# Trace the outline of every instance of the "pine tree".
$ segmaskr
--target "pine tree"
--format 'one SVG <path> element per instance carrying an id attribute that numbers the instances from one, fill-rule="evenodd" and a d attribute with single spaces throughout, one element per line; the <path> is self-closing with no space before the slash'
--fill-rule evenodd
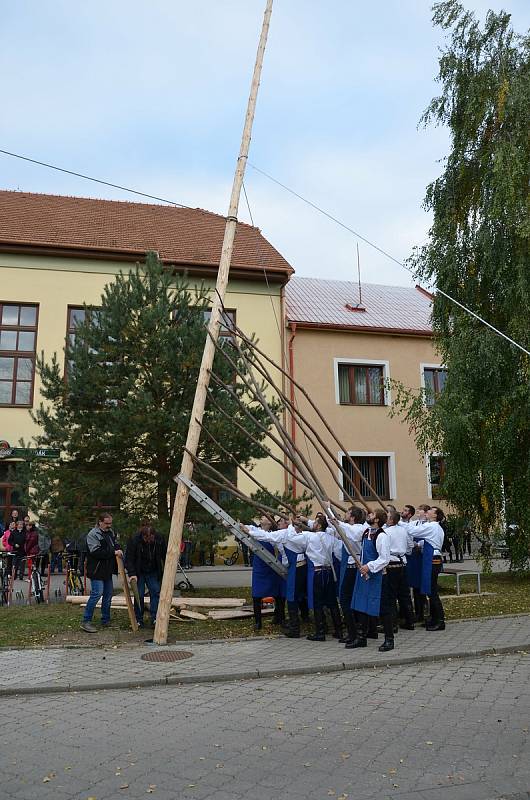
<path id="1" fill-rule="evenodd" d="M 191 288 L 187 281 L 161 265 L 155 253 L 147 253 L 146 264 L 118 277 L 105 287 L 99 308 L 87 308 L 85 320 L 77 325 L 74 341 L 66 344 L 67 376 L 63 374 L 63 360 L 55 355 L 49 362 L 42 356 L 36 365 L 42 382 L 44 401 L 32 415 L 42 431 L 35 440 L 38 446 L 59 448 L 62 455 L 57 462 L 31 462 L 26 480 L 31 487 L 30 506 L 49 516 L 61 530 L 80 529 L 93 515 L 96 503 L 118 507 L 125 519 L 155 516 L 167 525 L 174 480 L 180 466 L 206 333 L 205 318 L 210 302 L 205 286 Z M 206 408 L 204 423 L 243 466 L 264 453 L 211 405 Z M 210 390 L 217 404 L 261 442 L 263 436 L 227 393 L 213 383 Z M 217 469 L 236 469 L 227 465 L 208 437 L 202 436 L 199 457 L 216 464 Z M 230 365 L 219 355 L 213 367 L 226 383 L 234 382 Z M 246 400 L 255 419 L 268 426 L 263 410 Z M 232 383 L 238 396 L 245 395 L 241 383 Z M 223 346 L 230 347 L 230 337 L 225 337 Z"/>

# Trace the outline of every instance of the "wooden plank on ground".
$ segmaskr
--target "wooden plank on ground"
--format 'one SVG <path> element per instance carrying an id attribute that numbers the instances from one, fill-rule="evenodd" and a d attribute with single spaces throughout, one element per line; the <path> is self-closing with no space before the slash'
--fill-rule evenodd
<path id="1" fill-rule="evenodd" d="M 208 616 L 202 613 L 185 608 L 180 609 L 180 616 L 183 617 L 196 620 L 208 620 Z"/>
<path id="2" fill-rule="evenodd" d="M 197 597 L 174 597 L 172 601 L 172 606 L 177 607 L 181 607 L 185 606 L 191 608 L 235 608 L 243 606 L 246 601 L 244 598 L 219 598 Z"/>

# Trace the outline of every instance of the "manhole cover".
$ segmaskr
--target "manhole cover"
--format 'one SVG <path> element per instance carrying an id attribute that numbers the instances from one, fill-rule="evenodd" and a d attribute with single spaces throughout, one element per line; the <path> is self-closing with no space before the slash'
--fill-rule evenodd
<path id="1" fill-rule="evenodd" d="M 181 651 L 171 651 L 157 650 L 157 651 L 146 653 L 141 656 L 141 659 L 150 662 L 173 662 L 189 658 L 193 656 L 193 652 Z"/>

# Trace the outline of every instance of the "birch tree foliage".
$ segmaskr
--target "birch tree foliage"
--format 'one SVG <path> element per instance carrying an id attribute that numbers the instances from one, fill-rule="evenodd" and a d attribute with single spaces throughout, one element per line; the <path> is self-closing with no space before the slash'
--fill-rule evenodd
<path id="1" fill-rule="evenodd" d="M 514 33 L 509 13 L 489 11 L 483 23 L 454 0 L 434 4 L 432 21 L 448 34 L 439 61 L 440 94 L 431 101 L 422 118 L 422 123 L 448 126 L 452 144 L 441 175 L 427 187 L 424 207 L 432 213 L 433 222 L 426 245 L 417 248 L 409 262 L 419 280 L 439 288 L 530 350 L 529 324 L 530 292 L 530 217 L 529 213 L 530 147 L 530 37 Z M 472 523 L 486 541 L 499 526 L 506 510 L 506 521 L 517 523 L 519 532 L 512 540 L 512 565 L 519 568 L 528 566 L 529 526 L 527 508 L 530 491 L 530 360 L 525 354 L 482 324 L 437 291 L 432 314 L 435 342 L 448 373 L 445 389 L 432 407 L 427 407 L 420 396 L 398 386 L 396 409 L 408 421 L 420 451 L 444 453 L 447 470 L 442 489 L 447 500 Z"/>

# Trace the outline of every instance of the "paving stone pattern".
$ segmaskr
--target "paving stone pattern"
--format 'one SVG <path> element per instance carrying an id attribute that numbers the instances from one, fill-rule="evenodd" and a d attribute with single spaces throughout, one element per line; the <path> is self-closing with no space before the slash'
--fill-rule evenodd
<path id="1" fill-rule="evenodd" d="M 305 639 L 265 638 L 219 643 L 181 643 L 171 649 L 192 651 L 194 657 L 175 663 L 151 663 L 140 660 L 142 653 L 154 651 L 147 646 L 131 648 L 109 649 L 94 648 L 0 651 L 0 675 L 9 675 L 11 679 L 0 684 L 0 696 L 16 692 L 86 690 L 90 688 L 113 688 L 171 683 L 270 677 L 276 675 L 337 671 L 396 663 L 410 663 L 438 658 L 481 655 L 488 651 L 504 652 L 530 648 L 530 615 L 476 620 L 448 624 L 445 632 L 428 632 L 421 628 L 411 631 L 401 631 L 396 637 L 396 650 L 381 655 L 377 649 L 382 640 L 370 640 L 367 649 L 347 650 L 330 637 L 325 643 L 309 642 Z"/>
<path id="2" fill-rule="evenodd" d="M 306 676 L 124 690 L 3 698 L 0 702 L 4 734 L 0 753 L 1 793 L 3 800 L 128 800 L 151 797 L 155 800 L 328 800 L 365 799 L 390 800 L 517 800 L 530 797 L 530 714 L 530 656 L 524 653 Z"/>

